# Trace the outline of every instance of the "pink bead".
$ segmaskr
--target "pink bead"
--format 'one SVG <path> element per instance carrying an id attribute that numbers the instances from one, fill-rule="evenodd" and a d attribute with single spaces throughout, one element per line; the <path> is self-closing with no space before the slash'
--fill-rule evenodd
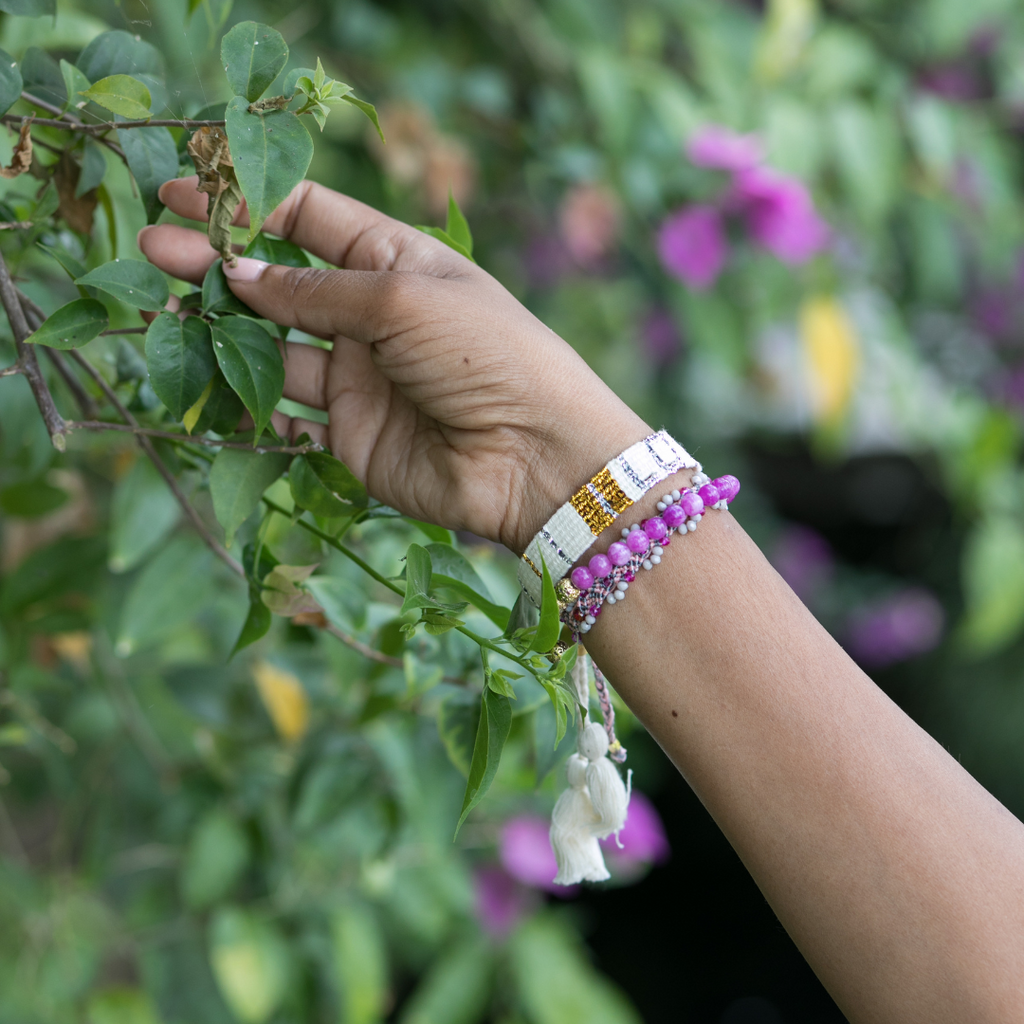
<path id="1" fill-rule="evenodd" d="M 717 488 L 722 499 L 730 503 L 739 492 L 741 487 L 740 481 L 734 475 L 728 474 L 720 477 L 712 481 L 713 485 Z"/>
<path id="2" fill-rule="evenodd" d="M 613 565 L 618 566 L 624 565 L 630 560 L 631 554 L 630 548 L 624 543 L 618 541 L 612 543 L 609 548 L 607 554 Z"/>
<path id="3" fill-rule="evenodd" d="M 642 525 L 642 530 L 651 541 L 659 541 L 665 537 L 668 531 L 664 519 L 659 516 L 655 516 L 645 521 Z"/>
<path id="4" fill-rule="evenodd" d="M 662 513 L 661 517 L 668 528 L 675 528 L 681 525 L 686 519 L 686 514 L 679 504 L 672 504 Z"/>
<path id="5" fill-rule="evenodd" d="M 701 487 L 698 493 L 703 501 L 705 506 L 712 506 L 722 498 L 717 488 L 714 484 L 708 483 Z"/>
<path id="6" fill-rule="evenodd" d="M 609 575 L 613 568 L 612 563 L 608 556 L 599 553 L 593 556 L 589 561 L 588 566 L 589 570 L 595 579 L 600 579 Z"/>
<path id="7" fill-rule="evenodd" d="M 687 491 L 682 494 L 678 504 L 687 516 L 691 517 L 702 513 L 704 509 L 704 502 L 700 495 L 691 491 Z"/>
<path id="8" fill-rule="evenodd" d="M 631 531 L 625 542 L 630 551 L 637 554 L 644 553 L 648 550 L 649 544 L 649 539 L 647 533 L 642 529 Z"/>
<path id="9" fill-rule="evenodd" d="M 578 590 L 583 591 L 587 590 L 594 584 L 595 580 L 594 576 L 588 568 L 584 567 L 577 567 L 572 572 L 570 578 L 572 583 Z"/>

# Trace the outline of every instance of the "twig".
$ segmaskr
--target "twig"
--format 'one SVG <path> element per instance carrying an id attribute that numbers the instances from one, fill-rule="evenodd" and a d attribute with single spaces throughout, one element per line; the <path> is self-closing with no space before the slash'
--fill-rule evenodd
<path id="1" fill-rule="evenodd" d="M 198 435 L 194 436 L 151 428 L 101 421 L 69 421 L 66 425 L 69 432 L 78 429 L 98 431 L 114 431 L 130 433 L 139 436 L 154 437 L 184 444 L 196 444 L 211 447 L 253 451 L 260 453 L 273 453 L 295 455 L 324 451 L 323 446 L 315 442 L 303 445 L 291 446 L 254 446 L 250 443 L 227 441 Z"/>
<path id="2" fill-rule="evenodd" d="M 98 407 L 76 376 L 71 372 L 63 358 L 59 352 L 47 346 L 43 346 L 44 351 L 72 394 L 83 415 L 92 419 L 98 415 Z M 66 426 L 71 430 L 71 423 Z"/>
<path id="3" fill-rule="evenodd" d="M 52 443 L 59 452 L 66 449 L 66 424 L 56 407 L 39 365 L 36 353 L 33 347 L 24 343 L 31 333 L 19 295 L 10 276 L 6 262 L 0 253 L 0 298 L 12 329 L 18 355 L 18 363 L 27 379 L 41 413 Z"/>
<path id="4" fill-rule="evenodd" d="M 71 350 L 71 356 L 90 376 L 99 387 L 121 417 L 126 420 L 136 437 L 138 443 L 166 482 L 188 518 L 210 550 L 238 575 L 245 576 L 243 566 L 232 557 L 213 535 L 180 487 L 177 480 L 161 459 L 148 436 L 141 432 L 142 428 L 134 416 L 123 404 L 99 372 L 76 350 Z"/>
<path id="5" fill-rule="evenodd" d="M 0 223 L 0 230 L 9 230 L 13 229 L 24 230 L 30 229 L 35 225 L 30 221 L 4 221 Z"/>
<path id="6" fill-rule="evenodd" d="M 130 328 L 113 329 L 102 331 L 100 336 L 129 335 L 140 334 L 144 334 L 148 332 L 148 327 L 136 327 Z"/>
<path id="7" fill-rule="evenodd" d="M 66 115 L 62 118 L 40 118 L 29 115 L 18 115 L 6 114 L 1 120 L 6 124 L 21 126 L 24 121 L 31 120 L 35 125 L 69 131 L 82 132 L 102 138 L 102 133 L 114 129 L 118 130 L 153 127 L 177 127 L 194 130 L 203 127 L 222 127 L 226 124 L 225 120 L 156 119 L 116 122 L 107 122 L 87 123 Z M 37 99 L 28 101 L 37 104 Z"/>
<path id="8" fill-rule="evenodd" d="M 0 370 L 0 378 L 23 374 L 25 369 L 16 363 L 15 364 Z"/>
<path id="9" fill-rule="evenodd" d="M 23 90 L 20 99 L 57 115 L 59 120 L 40 119 L 33 116 L 7 115 L 0 119 L 4 123 L 21 125 L 25 120 L 31 120 L 36 124 L 68 130 L 89 130 L 90 126 L 86 125 L 77 117 L 67 112 L 62 111 L 61 108 Z M 121 160 L 127 164 L 127 158 L 122 148 L 112 141 L 96 133 L 93 133 L 99 142 L 117 154 Z"/>
<path id="10" fill-rule="evenodd" d="M 325 620 L 325 624 L 320 627 L 349 647 L 368 659 L 391 667 L 404 668 L 404 661 L 400 658 L 388 655 L 373 648 Z M 460 677 L 443 676 L 442 681 L 453 685 L 466 686 L 468 681 Z"/>

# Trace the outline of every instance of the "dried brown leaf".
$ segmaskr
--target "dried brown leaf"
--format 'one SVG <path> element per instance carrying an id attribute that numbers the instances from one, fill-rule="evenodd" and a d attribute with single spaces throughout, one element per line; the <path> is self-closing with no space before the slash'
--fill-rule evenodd
<path id="1" fill-rule="evenodd" d="M 211 246 L 228 262 L 235 260 L 231 244 L 230 227 L 236 211 L 242 199 L 242 193 L 236 179 L 226 133 L 220 127 L 203 126 L 194 133 L 187 144 L 187 150 L 196 168 L 199 179 L 198 191 L 208 195 L 208 235 Z"/>
<path id="2" fill-rule="evenodd" d="M 30 134 L 31 121 L 24 121 L 21 126 L 18 141 L 13 150 L 11 162 L 7 167 L 0 167 L 0 176 L 9 179 L 17 177 L 30 169 L 32 162 L 33 146 Z"/>
<path id="3" fill-rule="evenodd" d="M 79 197 L 75 195 L 81 171 L 79 166 L 68 151 L 64 151 L 55 168 L 53 178 L 59 197 L 58 216 L 62 218 L 73 231 L 87 234 L 92 231 L 94 214 L 98 201 L 97 189 L 93 189 Z"/>

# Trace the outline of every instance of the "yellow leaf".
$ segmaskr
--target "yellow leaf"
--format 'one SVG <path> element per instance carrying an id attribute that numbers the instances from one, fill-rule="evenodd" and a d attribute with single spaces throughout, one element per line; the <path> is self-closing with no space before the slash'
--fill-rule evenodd
<path id="1" fill-rule="evenodd" d="M 810 394 L 815 421 L 820 425 L 835 425 L 847 413 L 857 379 L 860 363 L 859 345 L 854 327 L 844 309 L 833 297 L 818 296 L 805 301 L 800 312 L 800 330 L 809 378 Z"/>
<path id="2" fill-rule="evenodd" d="M 71 664 L 82 674 L 88 674 L 90 667 L 90 657 L 92 645 L 92 639 L 90 633 L 83 631 L 76 631 L 56 634 L 51 637 L 51 644 L 58 655 L 62 660 Z"/>
<path id="3" fill-rule="evenodd" d="M 799 64 L 806 45 L 812 35 L 817 14 L 817 0 L 770 0 L 762 28 L 755 58 L 755 72 L 762 81 L 774 82 L 784 78 Z"/>
<path id="4" fill-rule="evenodd" d="M 296 676 L 262 660 L 254 667 L 254 675 L 261 698 L 280 736 L 288 742 L 296 742 L 304 735 L 308 726 L 308 697 L 300 681 Z"/>
<path id="5" fill-rule="evenodd" d="M 210 381 L 196 402 L 184 414 L 182 421 L 187 433 L 190 434 L 196 425 L 205 406 L 212 393 L 216 380 L 216 376 L 210 380 Z"/>

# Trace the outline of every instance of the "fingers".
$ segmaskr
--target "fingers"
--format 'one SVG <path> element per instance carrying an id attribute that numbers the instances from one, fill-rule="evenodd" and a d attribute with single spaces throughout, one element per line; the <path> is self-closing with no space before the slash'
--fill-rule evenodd
<path id="1" fill-rule="evenodd" d="M 218 256 L 217 252 L 210 245 L 206 235 L 198 231 L 170 224 L 144 227 L 138 234 L 138 246 L 147 259 L 160 269 L 172 276 L 200 286 L 206 273 Z"/>
<path id="2" fill-rule="evenodd" d="M 284 397 L 311 407 L 323 410 L 327 409 L 327 398 L 326 394 L 327 374 L 331 356 L 330 352 L 310 344 L 288 343 L 284 354 L 286 374 L 284 388 Z"/>
<path id="3" fill-rule="evenodd" d="M 257 260 L 240 258 L 235 267 L 224 266 L 233 292 L 261 316 L 274 322 L 320 336 L 342 335 L 364 343 L 380 342 L 396 336 L 429 315 L 429 310 L 446 301 L 444 294 L 457 284 L 414 274 L 286 267 L 267 264 Z"/>
<path id="4" fill-rule="evenodd" d="M 355 270 L 404 270 L 433 274 L 466 273 L 473 265 L 436 240 L 349 197 L 312 182 L 303 181 L 264 223 L 264 230 L 288 239 L 329 263 Z M 207 196 L 196 191 L 197 177 L 169 180 L 160 190 L 160 198 L 174 213 L 197 220 L 207 220 Z M 247 207 L 242 203 L 236 213 L 234 224 L 248 225 Z"/>

